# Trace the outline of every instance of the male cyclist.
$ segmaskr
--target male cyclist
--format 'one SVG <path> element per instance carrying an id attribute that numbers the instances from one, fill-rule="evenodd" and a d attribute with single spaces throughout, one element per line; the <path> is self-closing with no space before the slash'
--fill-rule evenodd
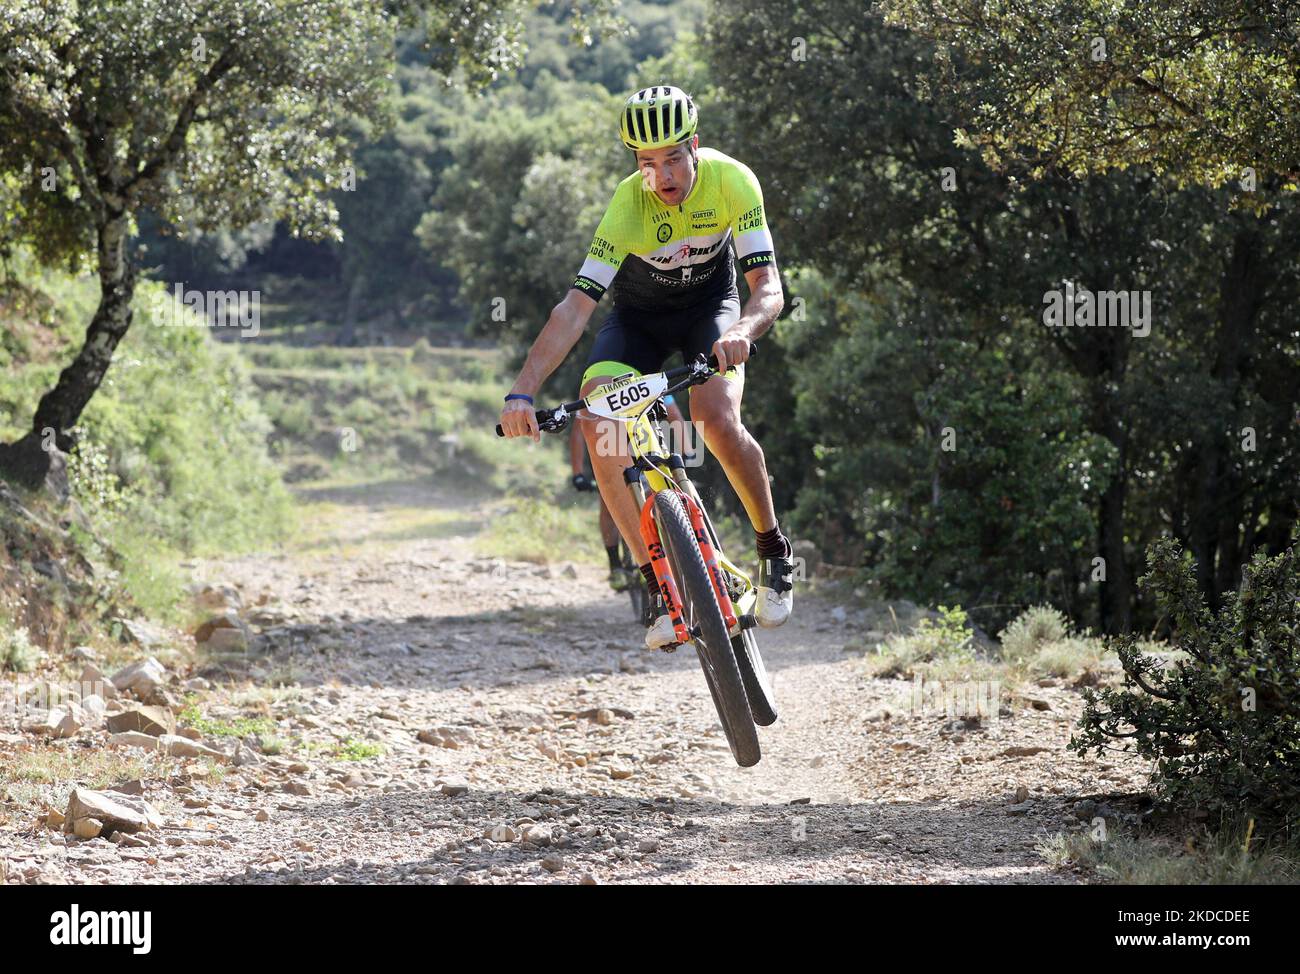
<path id="1" fill-rule="evenodd" d="M 609 585 L 617 592 L 625 591 L 630 583 L 620 558 L 618 529 L 602 497 L 599 502 L 599 526 L 603 544 L 607 553 L 609 569 Z M 573 423 L 569 447 L 572 476 L 571 482 L 574 489 L 581 492 L 598 490 L 597 485 L 588 474 L 587 447 L 580 423 Z M 685 418 L 672 395 L 666 395 L 662 401 L 666 409 L 672 439 L 679 443 L 685 443 Z M 684 448 L 677 450 L 685 455 Z"/>
<path id="2" fill-rule="evenodd" d="M 694 423 L 735 489 L 753 525 L 760 564 L 756 617 L 761 626 L 783 625 L 792 610 L 792 551 L 777 522 L 762 450 L 740 418 L 744 370 L 751 343 L 767 331 L 783 307 L 782 290 L 757 179 L 748 167 L 716 150 L 698 147 L 698 113 L 689 95 L 672 85 L 641 89 L 627 100 L 620 118 L 621 141 L 634 153 L 638 171 L 620 182 L 575 281 L 538 336 L 506 401 L 500 420 L 505 435 L 540 438 L 531 398 L 578 341 L 605 290 L 613 287 L 614 306 L 597 335 L 581 387 L 582 396 L 619 375 L 655 373 L 675 351 L 691 362 L 700 353 L 716 355 L 720 373 L 690 390 L 690 412 Z M 655 649 L 676 642 L 639 529 L 639 512 L 621 477 L 627 457 L 598 450 L 600 421 L 584 415 L 581 420 L 600 492 L 644 575 L 649 591 L 646 645 Z M 751 292 L 742 310 L 736 283 L 733 247 Z"/>

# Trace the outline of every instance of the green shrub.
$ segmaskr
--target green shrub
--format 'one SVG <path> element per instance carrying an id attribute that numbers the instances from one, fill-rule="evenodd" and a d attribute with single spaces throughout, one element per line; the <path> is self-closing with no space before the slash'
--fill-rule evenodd
<path id="1" fill-rule="evenodd" d="M 0 671 L 28 672 L 36 662 L 37 650 L 32 644 L 26 629 L 0 621 Z"/>
<path id="2" fill-rule="evenodd" d="M 1024 664 L 1027 671 L 1037 676 L 1063 678 L 1072 676 L 1084 670 L 1098 668 L 1101 664 L 1105 651 L 1103 641 L 1094 637 L 1069 636 L 1060 640 L 1043 644 L 1033 655 L 1025 659 Z"/>
<path id="3" fill-rule="evenodd" d="M 1164 539 L 1148 548 L 1149 572 L 1139 581 L 1171 622 L 1177 658 L 1145 654 L 1132 634 L 1112 640 L 1124 670 L 1123 686 L 1087 692 L 1081 733 L 1071 739 L 1070 748 L 1079 753 L 1113 751 L 1116 741 L 1154 763 L 1157 791 L 1168 804 L 1205 806 L 1237 819 L 1242 815 L 1289 821 L 1300 808 L 1300 656 L 1300 560 L 1296 546 L 1273 558 L 1256 554 L 1245 571 L 1241 591 L 1227 595 L 1216 614 L 1206 608 L 1195 579 L 1194 566 L 1175 542 Z"/>
<path id="4" fill-rule="evenodd" d="M 113 364 L 82 419 L 83 440 L 103 447 L 126 495 L 121 518 L 165 545 L 187 553 L 212 554 L 246 550 L 283 536 L 293 507 L 265 446 L 271 427 L 259 404 L 247 371 L 236 353 L 212 340 L 204 328 L 155 326 L 148 314 L 137 313 L 137 322 L 119 348 Z M 138 289 L 137 301 L 149 308 L 161 286 L 145 281 Z"/>
<path id="5" fill-rule="evenodd" d="M 876 648 L 884 659 L 874 662 L 873 669 L 879 676 L 898 675 L 909 677 L 915 675 L 916 667 L 926 664 L 942 664 L 946 672 L 976 662 L 973 647 L 974 631 L 969 627 L 966 610 L 959 606 L 949 607 L 940 605 L 938 609 L 939 617 L 924 617 L 906 636 L 892 635 Z"/>
<path id="6" fill-rule="evenodd" d="M 1000 634 L 1003 659 L 1009 662 L 1018 662 L 1027 660 L 1034 656 L 1046 645 L 1063 641 L 1069 634 L 1068 622 L 1063 614 L 1051 606 L 1039 605 L 1030 608 L 1014 619 Z"/>

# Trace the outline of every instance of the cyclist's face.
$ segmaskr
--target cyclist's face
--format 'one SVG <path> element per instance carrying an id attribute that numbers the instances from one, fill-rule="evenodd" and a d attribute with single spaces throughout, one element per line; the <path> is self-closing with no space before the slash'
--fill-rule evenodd
<path id="1" fill-rule="evenodd" d="M 646 188 L 654 191 L 664 203 L 678 205 L 690 191 L 694 177 L 693 156 L 697 137 L 693 137 L 688 144 L 652 150 L 640 150 L 635 154 Z"/>

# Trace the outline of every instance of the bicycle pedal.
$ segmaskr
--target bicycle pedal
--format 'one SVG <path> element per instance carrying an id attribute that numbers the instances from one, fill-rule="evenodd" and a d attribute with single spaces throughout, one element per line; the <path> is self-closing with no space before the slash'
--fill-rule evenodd
<path id="1" fill-rule="evenodd" d="M 758 624 L 755 614 L 749 613 L 737 616 L 737 624 L 729 628 L 729 637 L 734 638 L 740 636 L 743 631 L 747 629 L 755 628 Z"/>

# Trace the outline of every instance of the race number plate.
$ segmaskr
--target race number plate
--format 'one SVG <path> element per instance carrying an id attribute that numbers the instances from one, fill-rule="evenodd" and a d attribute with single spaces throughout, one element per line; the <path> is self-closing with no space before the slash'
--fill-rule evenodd
<path id="1" fill-rule="evenodd" d="M 668 381 L 664 372 L 642 376 L 630 376 L 616 380 L 593 391 L 585 400 L 589 411 L 594 415 L 609 418 L 636 415 L 646 408 L 648 403 L 664 394 L 668 387 Z"/>

